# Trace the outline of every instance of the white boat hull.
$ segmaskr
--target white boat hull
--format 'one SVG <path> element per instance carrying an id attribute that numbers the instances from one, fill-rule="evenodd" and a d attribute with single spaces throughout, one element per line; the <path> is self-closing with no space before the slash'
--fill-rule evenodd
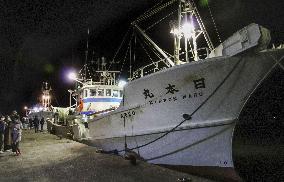
<path id="1" fill-rule="evenodd" d="M 233 166 L 231 149 L 226 147 L 231 145 L 231 137 L 234 126 L 234 124 L 192 129 L 185 129 L 173 132 L 159 140 L 142 148 L 133 150 L 136 153 L 143 157 L 145 161 L 156 164 L 175 165 L 209 166 L 231 167 Z M 117 137 L 119 138 L 114 138 L 98 140 L 93 140 L 93 145 L 98 146 L 109 152 L 114 149 L 123 150 L 125 142 L 125 137 Z M 166 133 L 157 133 L 155 134 L 148 134 L 137 136 L 126 137 L 127 144 L 127 148 L 134 148 L 154 140 Z M 218 155 L 212 155 L 212 153 L 218 153 Z"/>
<path id="2" fill-rule="evenodd" d="M 133 150 L 145 160 L 151 163 L 179 166 L 202 166 L 234 168 L 232 156 L 232 138 L 235 124 L 241 111 L 247 100 L 254 90 L 275 67 L 279 66 L 279 62 L 283 59 L 283 50 L 278 51 L 264 52 L 254 56 L 247 55 L 235 57 L 220 57 L 194 63 L 190 63 L 174 67 L 142 78 L 132 82 L 125 88 L 124 101 L 118 109 L 103 116 L 96 118 L 89 123 L 90 135 L 92 144 L 107 151 L 117 150 L 124 154 L 125 142 L 128 148 L 139 148 Z M 193 116 L 188 120 L 179 125 L 184 119 L 184 114 Z M 178 126 L 175 131 L 170 132 L 175 126 Z M 156 139 L 167 132 L 166 136 Z M 206 83 L 199 83 L 203 78 Z M 143 145 L 151 142 L 151 144 L 144 146 Z M 169 87 L 173 88 L 171 93 Z"/>

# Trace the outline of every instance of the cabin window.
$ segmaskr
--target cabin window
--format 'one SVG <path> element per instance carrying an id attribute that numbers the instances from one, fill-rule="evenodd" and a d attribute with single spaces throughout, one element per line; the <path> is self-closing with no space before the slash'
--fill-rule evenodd
<path id="1" fill-rule="evenodd" d="M 106 89 L 106 96 L 111 96 L 111 89 Z"/>
<path id="2" fill-rule="evenodd" d="M 88 97 L 88 90 L 84 90 L 84 97 Z"/>
<path id="3" fill-rule="evenodd" d="M 118 90 L 113 90 L 113 97 L 118 97 Z"/>
<path id="4" fill-rule="evenodd" d="M 120 90 L 120 97 L 123 97 L 123 92 L 124 91 Z"/>
<path id="5" fill-rule="evenodd" d="M 90 89 L 90 96 L 96 96 L 96 89 Z"/>
<path id="6" fill-rule="evenodd" d="M 98 92 L 98 96 L 104 96 L 104 89 L 99 88 L 97 92 Z"/>

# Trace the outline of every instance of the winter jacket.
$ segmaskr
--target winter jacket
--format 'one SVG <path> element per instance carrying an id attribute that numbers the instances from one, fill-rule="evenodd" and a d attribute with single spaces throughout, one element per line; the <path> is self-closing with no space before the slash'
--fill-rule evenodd
<path id="1" fill-rule="evenodd" d="M 16 143 L 21 141 L 21 138 L 22 134 L 21 129 L 14 128 L 12 132 L 12 137 L 13 143 Z"/>
<path id="2" fill-rule="evenodd" d="M 40 124 L 43 125 L 45 121 L 43 117 L 40 121 Z"/>
<path id="3" fill-rule="evenodd" d="M 33 121 L 33 122 L 35 126 L 39 126 L 39 119 L 37 118 L 36 117 Z"/>
<path id="4" fill-rule="evenodd" d="M 21 141 L 22 131 L 22 126 L 21 122 L 17 121 L 19 122 L 16 122 L 12 130 L 12 137 L 13 143 L 19 142 Z"/>

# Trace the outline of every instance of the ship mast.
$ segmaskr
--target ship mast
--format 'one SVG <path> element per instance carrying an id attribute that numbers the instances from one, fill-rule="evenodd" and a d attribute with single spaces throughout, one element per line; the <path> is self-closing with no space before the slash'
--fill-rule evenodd
<path id="1" fill-rule="evenodd" d="M 174 57 L 174 61 L 176 65 L 179 65 L 180 63 L 179 55 L 180 49 L 180 45 L 181 35 L 179 32 L 175 38 L 175 44 Z M 178 20 L 177 24 L 178 22 L 177 28 L 178 26 L 178 32 L 182 31 L 181 30 L 180 27 L 181 29 L 181 20 L 182 16 L 181 18 L 182 14 L 181 16 L 182 7 L 181 0 L 179 0 L 178 11 Z"/>
<path id="2" fill-rule="evenodd" d="M 85 83 L 87 80 L 87 69 L 88 55 L 89 41 L 89 29 L 88 27 L 87 34 L 88 34 L 87 37 L 86 47 L 85 56 L 84 73 L 84 76 L 83 79 Z"/>
<path id="3" fill-rule="evenodd" d="M 48 84 L 47 82 L 43 82 L 42 89 L 42 98 L 41 98 L 43 109 L 45 110 L 49 109 L 47 108 L 50 107 L 51 103 L 51 96 L 50 94 L 51 88 Z"/>
<path id="4" fill-rule="evenodd" d="M 178 15 L 177 23 L 171 23 L 171 33 L 174 34 L 174 61 L 176 65 L 178 65 L 182 63 L 180 60 L 180 53 L 181 49 L 180 42 L 182 37 L 184 37 L 184 41 L 185 61 L 189 63 L 188 52 L 188 47 L 190 47 L 190 52 L 192 53 L 194 61 L 198 61 L 200 59 L 198 55 L 197 37 L 198 38 L 202 33 L 211 52 L 214 48 L 213 45 L 206 30 L 201 18 L 193 1 L 189 0 L 179 0 Z M 195 27 L 194 22 L 194 17 L 196 20 L 198 25 L 198 29 Z M 189 21 L 188 19 L 189 16 Z"/>

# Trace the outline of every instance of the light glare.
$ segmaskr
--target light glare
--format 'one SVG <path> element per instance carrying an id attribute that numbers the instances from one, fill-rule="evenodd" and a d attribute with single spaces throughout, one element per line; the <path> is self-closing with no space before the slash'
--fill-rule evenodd
<path id="1" fill-rule="evenodd" d="M 182 31 L 185 37 L 189 38 L 190 37 L 191 37 L 194 31 L 194 25 L 188 22 L 185 22 L 183 26 L 182 27 Z"/>
<path id="2" fill-rule="evenodd" d="M 76 80 L 77 78 L 77 77 L 75 72 L 71 72 L 68 74 L 68 78 L 71 80 Z"/>
<path id="3" fill-rule="evenodd" d="M 123 88 L 127 83 L 126 81 L 122 80 L 120 80 L 118 84 L 119 87 Z"/>

